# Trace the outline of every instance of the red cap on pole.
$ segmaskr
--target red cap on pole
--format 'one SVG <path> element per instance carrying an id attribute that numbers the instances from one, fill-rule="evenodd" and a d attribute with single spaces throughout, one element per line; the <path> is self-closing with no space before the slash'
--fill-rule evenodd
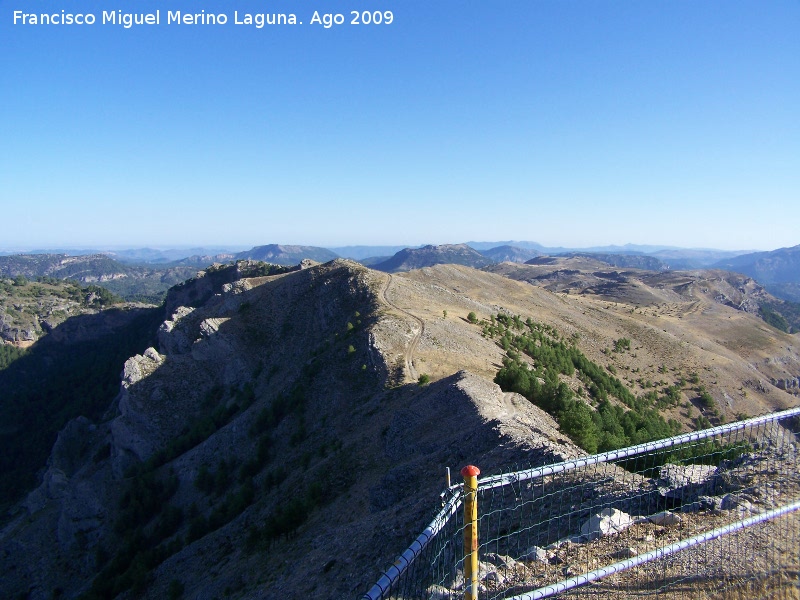
<path id="1" fill-rule="evenodd" d="M 463 477 L 476 477 L 481 473 L 478 467 L 472 465 L 468 465 L 463 468 L 460 472 Z"/>

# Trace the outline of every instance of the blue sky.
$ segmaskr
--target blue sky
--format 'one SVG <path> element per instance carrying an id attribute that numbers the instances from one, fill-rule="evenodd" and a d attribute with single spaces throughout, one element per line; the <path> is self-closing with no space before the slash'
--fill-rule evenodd
<path id="1" fill-rule="evenodd" d="M 410 244 L 519 239 L 572 247 L 632 243 L 732 249 L 771 249 L 800 243 L 797 227 L 800 187 L 800 1 L 702 2 L 391 0 L 0 0 L 0 202 L 3 224 L 0 247 L 190 245 L 291 243 L 330 246 L 353 244 Z M 61 12 L 101 13 L 105 10 L 163 13 L 160 26 L 13 26 L 13 12 Z M 392 10 L 392 25 L 321 27 L 308 24 L 314 11 L 348 13 L 354 9 Z M 304 25 L 257 28 L 233 24 L 234 12 L 294 12 Z M 228 14 L 226 26 L 164 25 L 167 10 Z"/>

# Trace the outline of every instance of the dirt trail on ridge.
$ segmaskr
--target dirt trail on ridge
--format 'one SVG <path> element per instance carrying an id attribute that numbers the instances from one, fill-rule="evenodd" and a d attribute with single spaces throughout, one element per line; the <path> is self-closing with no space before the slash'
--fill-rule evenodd
<path id="1" fill-rule="evenodd" d="M 399 312 L 411 318 L 419 324 L 419 330 L 405 349 L 404 355 L 405 371 L 410 378 L 412 382 L 417 381 L 419 376 L 414 366 L 413 359 L 413 355 L 425 330 L 425 325 L 423 320 L 389 300 L 387 292 L 394 276 L 389 273 L 382 290 L 381 295 L 385 303 Z"/>

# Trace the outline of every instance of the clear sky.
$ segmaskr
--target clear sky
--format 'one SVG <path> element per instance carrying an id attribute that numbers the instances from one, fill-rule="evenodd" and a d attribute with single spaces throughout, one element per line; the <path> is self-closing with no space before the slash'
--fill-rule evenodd
<path id="1" fill-rule="evenodd" d="M 731 249 L 769 249 L 800 244 L 800 5 L 798 1 L 425 0 L 0 0 L 0 247 L 185 245 L 290 243 L 329 246 L 356 244 L 410 244 L 514 239 L 574 247 L 631 243 Z M 14 13 L 60 13 L 95 13 L 95 25 L 14 25 Z M 254 27 L 234 24 L 234 13 L 292 12 L 303 25 Z M 151 12 L 161 10 L 161 25 L 125 27 L 101 23 L 103 11 Z M 167 11 L 225 13 L 227 25 L 166 25 Z M 393 11 L 391 25 L 349 25 L 351 10 Z M 314 11 L 344 14 L 346 24 L 327 29 L 310 23 Z"/>

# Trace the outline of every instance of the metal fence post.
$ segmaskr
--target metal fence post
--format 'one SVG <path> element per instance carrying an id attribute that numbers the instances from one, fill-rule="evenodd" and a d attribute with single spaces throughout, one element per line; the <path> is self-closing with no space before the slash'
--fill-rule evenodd
<path id="1" fill-rule="evenodd" d="M 461 474 L 464 478 L 464 566 L 465 592 L 465 600 L 478 600 L 478 579 L 479 573 L 478 550 L 478 534 L 477 477 L 481 472 L 476 466 L 468 465 L 461 470 Z"/>

